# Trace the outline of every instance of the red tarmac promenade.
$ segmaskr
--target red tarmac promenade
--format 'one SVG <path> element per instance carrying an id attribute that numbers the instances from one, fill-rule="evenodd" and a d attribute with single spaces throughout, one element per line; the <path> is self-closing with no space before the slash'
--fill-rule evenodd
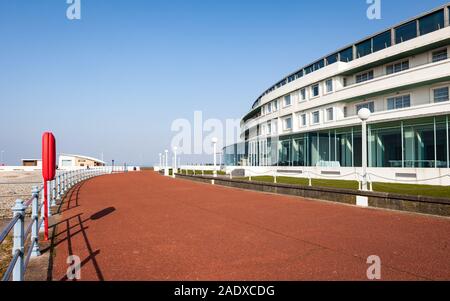
<path id="1" fill-rule="evenodd" d="M 450 280 L 450 219 L 374 209 L 364 209 L 345 205 L 229 188 L 164 177 L 152 172 L 107 175 L 91 179 L 74 188 L 63 202 L 54 239 L 52 280 L 64 280 L 68 266 L 66 260 L 69 255 L 78 255 L 82 261 L 81 280 L 367 280 L 366 272 L 369 266 L 366 262 L 370 255 L 380 256 L 382 280 Z"/>

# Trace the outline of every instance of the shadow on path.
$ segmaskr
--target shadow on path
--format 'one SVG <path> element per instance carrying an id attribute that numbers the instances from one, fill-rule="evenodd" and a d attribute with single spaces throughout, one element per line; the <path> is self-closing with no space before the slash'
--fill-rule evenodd
<path id="1" fill-rule="evenodd" d="M 51 225 L 51 230 L 52 234 L 51 238 L 51 242 L 49 246 L 41 251 L 43 253 L 50 252 L 49 262 L 47 272 L 47 281 L 57 280 L 60 281 L 68 281 L 67 275 L 65 275 L 59 279 L 54 279 L 54 260 L 56 248 L 63 243 L 67 245 L 68 256 L 76 255 L 73 252 L 73 238 L 78 235 L 82 235 L 85 249 L 88 251 L 88 255 L 81 259 L 80 268 L 81 268 L 91 261 L 94 267 L 97 277 L 99 281 L 104 281 L 104 277 L 100 267 L 95 257 L 100 254 L 100 250 L 94 250 L 91 244 L 86 230 L 90 228 L 86 225 L 90 222 L 94 222 L 116 211 L 115 207 L 109 207 L 93 214 L 89 217 L 84 219 L 82 217 L 84 213 L 75 214 L 62 220 L 56 220 L 54 224 Z M 71 189 L 64 199 L 62 200 L 56 213 L 60 219 L 63 212 L 66 216 L 72 209 L 80 207 L 80 190 L 86 182 L 83 182 Z"/>

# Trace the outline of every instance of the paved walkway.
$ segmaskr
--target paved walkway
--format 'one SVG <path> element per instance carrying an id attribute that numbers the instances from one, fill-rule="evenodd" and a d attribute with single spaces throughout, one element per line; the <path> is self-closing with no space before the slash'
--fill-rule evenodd
<path id="1" fill-rule="evenodd" d="M 67 268 L 66 259 L 69 254 L 78 255 L 82 261 L 82 280 L 366 280 L 367 256 L 378 255 L 382 260 L 382 280 L 450 279 L 450 219 L 430 217 L 398 212 L 359 208 L 338 204 L 240 190 L 163 177 L 151 172 L 140 172 L 104 176 L 92 179 L 75 188 L 63 204 L 56 233 L 56 256 L 54 260 L 53 279 L 64 280 Z"/>

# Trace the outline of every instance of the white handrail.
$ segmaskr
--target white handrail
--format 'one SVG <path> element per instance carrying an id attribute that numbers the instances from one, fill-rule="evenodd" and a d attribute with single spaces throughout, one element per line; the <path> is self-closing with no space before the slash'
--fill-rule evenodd
<path id="1" fill-rule="evenodd" d="M 39 232 L 44 221 L 43 200 L 42 195 L 43 187 L 33 186 L 31 198 L 26 202 L 20 199 L 16 200 L 15 205 L 12 209 L 14 218 L 4 227 L 0 233 L 0 245 L 12 230 L 13 232 L 13 247 L 12 252 L 13 256 L 5 273 L 1 281 L 9 281 L 12 276 L 12 281 L 23 281 L 26 269 L 28 265 L 30 258 L 40 256 L 39 241 Z M 57 174 L 54 180 L 48 182 L 49 191 L 48 198 L 49 217 L 51 212 L 50 207 L 56 206 L 59 201 L 67 194 L 70 189 L 79 183 L 94 177 L 110 173 L 113 171 L 111 167 L 100 167 L 96 168 L 70 171 L 67 171 Z M 25 230 L 25 210 L 31 205 L 32 209 L 31 218 L 31 223 Z M 31 242 L 28 249 L 25 253 L 25 240 L 30 236 Z M 41 214 L 39 218 L 39 211 Z"/>

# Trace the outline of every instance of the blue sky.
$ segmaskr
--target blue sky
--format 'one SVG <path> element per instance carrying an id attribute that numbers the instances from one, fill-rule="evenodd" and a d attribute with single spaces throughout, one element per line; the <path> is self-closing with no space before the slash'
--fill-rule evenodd
<path id="1" fill-rule="evenodd" d="M 169 146 L 173 134 L 170 129 L 172 121 L 178 118 L 192 119 L 194 110 L 202 110 L 204 118 L 235 119 L 243 116 L 261 92 L 289 73 L 304 65 L 345 45 L 447 2 L 436 0 L 382 0 L 382 20 L 370 20 L 366 18 L 367 0 L 329 1 L 269 0 L 81 0 L 82 19 L 71 21 L 66 18 L 66 0 L 0 0 L 0 150 L 4 150 L 7 164 L 18 164 L 20 158 L 40 157 L 40 138 L 43 131 L 52 130 L 58 139 L 58 152 L 77 153 L 99 157 L 103 151 L 106 160 L 136 164 L 150 165 L 157 161 L 158 153 Z M 194 160 L 206 160 L 203 156 Z"/>

